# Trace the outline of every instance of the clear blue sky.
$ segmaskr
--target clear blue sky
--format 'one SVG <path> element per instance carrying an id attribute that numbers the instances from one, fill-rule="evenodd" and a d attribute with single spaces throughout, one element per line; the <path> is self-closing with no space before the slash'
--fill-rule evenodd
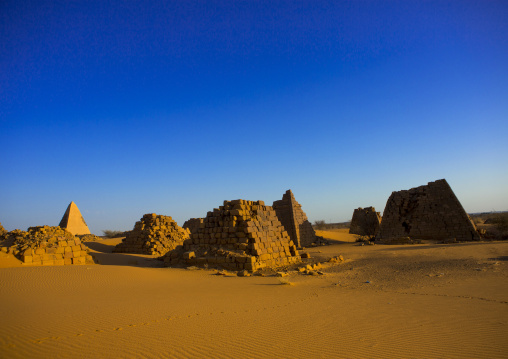
<path id="1" fill-rule="evenodd" d="M 104 229 L 127 230 L 145 213 L 171 215 L 181 226 L 189 217 L 201 217 L 227 199 L 263 200 L 270 204 L 291 188 L 310 220 L 349 221 L 355 207 L 375 206 L 381 213 L 392 191 L 411 188 L 445 177 L 468 212 L 508 210 L 508 1 L 43 1 L 0 1 L 0 222 L 9 230 L 37 225 L 57 225 L 71 200 L 77 203 L 92 232 L 100 235 Z"/>

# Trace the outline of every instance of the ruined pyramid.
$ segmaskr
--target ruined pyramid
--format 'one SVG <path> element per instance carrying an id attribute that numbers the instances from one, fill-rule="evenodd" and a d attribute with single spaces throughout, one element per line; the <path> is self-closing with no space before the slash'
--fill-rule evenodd
<path id="1" fill-rule="evenodd" d="M 290 265 L 301 260 L 296 247 L 277 217 L 272 207 L 264 205 L 263 201 L 240 200 L 224 201 L 224 205 L 209 212 L 197 231 L 191 234 L 190 240 L 184 242 L 182 250 L 168 253 L 163 260 L 169 265 L 178 264 L 183 260 L 187 264 L 223 268 L 231 270 L 241 270 L 254 271 L 264 268 L 275 268 Z"/>
<path id="2" fill-rule="evenodd" d="M 383 215 L 379 231 L 376 240 L 388 242 L 403 238 L 416 239 L 432 239 L 450 241 L 462 241 L 481 240 L 475 226 L 456 197 L 446 180 L 442 179 L 419 187 L 392 193 L 387 202 Z"/>
<path id="3" fill-rule="evenodd" d="M 282 224 L 297 247 L 307 247 L 316 241 L 316 237 L 315 232 L 311 224 L 308 220 L 306 215 L 301 208 L 301 205 L 296 200 L 291 190 L 287 190 L 281 200 L 275 201 L 273 203 L 273 208 L 275 211 L 279 220 Z"/>
<path id="4" fill-rule="evenodd" d="M 365 236 L 373 236 L 377 234 L 381 221 L 381 217 L 379 212 L 376 212 L 374 207 L 368 207 L 366 208 L 358 208 L 354 210 L 353 216 L 351 221 L 349 233 L 354 234 Z"/>
<path id="5" fill-rule="evenodd" d="M 82 243 L 80 239 L 61 227 L 45 226 L 38 226 L 36 227 L 30 227 L 27 232 L 19 231 L 13 234 L 15 237 L 14 243 L 11 249 L 13 254 L 19 258 L 24 264 L 39 265 L 64 265 L 93 264 L 94 260 L 90 254 L 88 248 Z"/>
<path id="6" fill-rule="evenodd" d="M 190 231 L 182 228 L 169 216 L 159 215 L 152 213 L 143 215 L 140 221 L 136 222 L 133 230 L 129 232 L 122 242 L 115 247 L 113 252 L 122 253 L 134 253 L 154 255 L 162 255 L 182 244 L 184 240 L 188 239 Z"/>
<path id="7" fill-rule="evenodd" d="M 60 227 L 65 229 L 74 235 L 90 234 L 90 231 L 76 204 L 72 200 L 59 224 Z"/>

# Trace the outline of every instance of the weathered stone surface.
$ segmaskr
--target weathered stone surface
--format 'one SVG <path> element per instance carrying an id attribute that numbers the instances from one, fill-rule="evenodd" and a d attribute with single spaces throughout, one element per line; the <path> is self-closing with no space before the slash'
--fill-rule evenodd
<path id="1" fill-rule="evenodd" d="M 170 216 L 152 214 L 145 214 L 135 225 L 133 230 L 123 239 L 121 243 L 116 246 L 113 251 L 119 253 L 137 253 L 142 254 L 157 255 L 161 256 L 174 249 L 178 246 L 183 244 L 184 240 L 189 239 L 189 230 L 181 228 Z"/>
<path id="2" fill-rule="evenodd" d="M 189 230 L 191 234 L 197 232 L 204 220 L 203 218 L 192 218 L 188 220 L 183 224 L 182 228 L 187 229 Z"/>
<path id="3" fill-rule="evenodd" d="M 45 226 L 40 226 L 36 227 L 30 227 L 27 232 L 16 230 L 7 233 L 6 237 L 14 240 L 11 248 L 11 252 L 26 264 L 39 265 L 54 265 L 94 263 L 92 258 L 88 253 L 87 247 L 82 244 L 79 238 L 75 237 L 71 233 L 64 229 L 59 227 Z M 76 258 L 76 263 L 69 262 L 65 262 L 64 257 L 66 253 L 71 257 Z"/>
<path id="4" fill-rule="evenodd" d="M 396 241 L 402 238 L 413 240 L 427 239 L 444 240 L 449 240 L 454 238 L 459 241 L 481 240 L 474 224 L 469 217 L 446 181 L 442 179 L 419 187 L 392 193 L 387 202 L 378 234 L 376 240 L 385 242 Z"/>
<path id="5" fill-rule="evenodd" d="M 273 268 L 291 265 L 300 261 L 300 257 L 296 247 L 277 217 L 272 207 L 264 205 L 263 201 L 232 200 L 234 201 L 224 201 L 224 205 L 209 212 L 198 230 L 190 235 L 190 239 L 184 242 L 183 246 L 165 255 L 164 260 L 167 265 L 179 264 L 183 262 L 188 265 L 196 265 L 240 271 L 245 270 L 250 272 L 265 268 Z"/>
<path id="6" fill-rule="evenodd" d="M 376 212 L 374 207 L 369 207 L 365 208 L 358 208 L 354 210 L 353 216 L 351 221 L 349 233 L 352 234 L 356 234 L 364 236 L 373 236 L 377 234 L 381 221 L 381 217 L 379 212 Z"/>
<path id="7" fill-rule="evenodd" d="M 306 215 L 301 208 L 301 205 L 296 200 L 291 190 L 287 190 L 285 194 L 283 195 L 282 200 L 274 201 L 273 206 L 279 220 L 288 233 L 291 239 L 297 247 L 305 247 L 309 246 L 316 241 L 316 237 L 315 232 L 311 224 L 308 220 Z"/>
<path id="8" fill-rule="evenodd" d="M 1 241 L 1 237 L 5 235 L 7 232 L 4 227 L 3 227 L 1 223 L 0 224 L 0 239 Z"/>
<path id="9" fill-rule="evenodd" d="M 74 235 L 91 234 L 88 227 L 77 206 L 74 202 L 71 202 L 68 207 L 59 225 L 60 227 L 65 229 Z"/>

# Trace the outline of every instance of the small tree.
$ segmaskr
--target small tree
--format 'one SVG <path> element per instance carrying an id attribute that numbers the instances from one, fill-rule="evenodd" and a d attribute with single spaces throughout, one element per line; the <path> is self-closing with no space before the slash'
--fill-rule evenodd
<path id="1" fill-rule="evenodd" d="M 325 220 L 316 220 L 314 223 L 314 227 L 317 229 L 322 230 L 320 229 L 325 229 L 326 227 L 326 225 Z"/>

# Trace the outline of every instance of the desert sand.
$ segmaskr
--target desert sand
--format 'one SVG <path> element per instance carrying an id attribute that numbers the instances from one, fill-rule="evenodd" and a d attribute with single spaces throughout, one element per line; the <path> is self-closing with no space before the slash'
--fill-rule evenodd
<path id="1" fill-rule="evenodd" d="M 340 254 L 346 259 L 340 263 L 324 265 L 322 277 L 293 273 L 283 278 L 273 276 L 257 277 L 218 276 L 216 270 L 163 268 L 162 263 L 146 255 L 110 253 L 120 238 L 87 243 L 100 264 L 91 265 L 40 267 L 26 266 L 12 256 L 0 253 L 0 353 L 2 358 L 399 358 L 508 358 L 508 242 L 484 242 L 449 244 L 426 243 L 415 245 L 358 245 L 345 229 L 316 232 L 334 241 L 332 245 L 313 248 L 303 251 L 312 254 L 308 262 L 324 261 Z"/>

